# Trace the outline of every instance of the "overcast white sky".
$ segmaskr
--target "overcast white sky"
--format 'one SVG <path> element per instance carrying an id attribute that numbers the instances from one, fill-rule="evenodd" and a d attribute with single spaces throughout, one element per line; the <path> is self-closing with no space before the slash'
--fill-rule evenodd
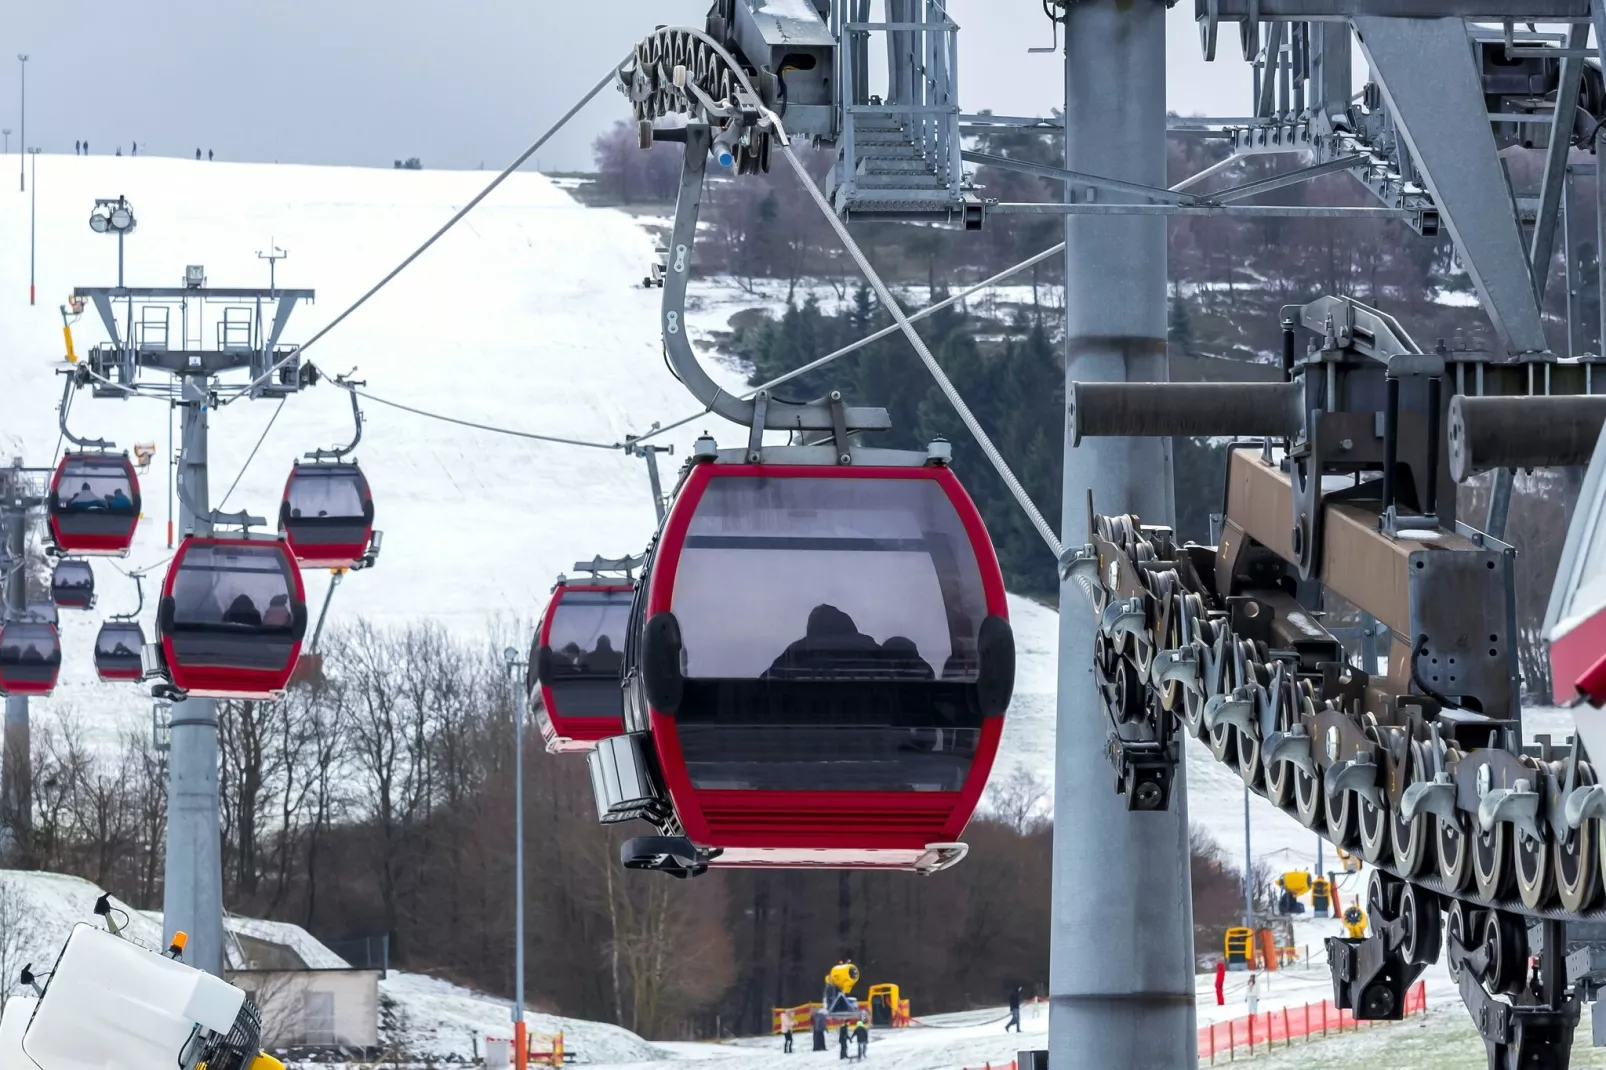
<path id="1" fill-rule="evenodd" d="M 73 140 L 87 139 L 96 154 L 138 140 L 142 150 L 168 156 L 214 148 L 221 159 L 380 165 L 415 154 L 430 168 L 501 168 L 656 24 L 702 24 L 709 0 L 275 0 L 271 3 L 206 0 L 78 0 L 74 4 L 0 0 L 0 127 L 11 127 L 10 151 L 20 148 L 18 53 L 27 53 L 28 142 L 51 152 L 71 151 Z M 1043 114 L 1062 100 L 1061 58 L 1026 54 L 1027 47 L 1048 45 L 1050 29 L 1038 0 L 949 0 L 960 27 L 962 107 L 1008 114 Z M 1167 75 L 1170 105 L 1185 114 L 1241 115 L 1247 109 L 1249 72 L 1238 56 L 1235 35 L 1227 35 L 1216 64 L 1201 60 L 1190 0 L 1171 9 Z M 588 167 L 590 142 L 601 129 L 627 114 L 623 99 L 609 90 L 539 155 L 545 170 Z"/>

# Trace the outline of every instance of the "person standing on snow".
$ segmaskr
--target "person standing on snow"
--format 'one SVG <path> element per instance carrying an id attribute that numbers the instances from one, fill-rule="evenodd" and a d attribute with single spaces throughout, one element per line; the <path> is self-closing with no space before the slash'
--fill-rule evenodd
<path id="1" fill-rule="evenodd" d="M 839 1034 L 839 1060 L 847 1060 L 849 1057 L 849 1024 L 844 1020 L 840 1027 Z"/>
<path id="2" fill-rule="evenodd" d="M 1249 974 L 1247 981 L 1247 992 L 1246 996 L 1247 1012 L 1250 1017 L 1255 1016 L 1258 1010 L 1258 995 L 1256 982 L 1257 976 L 1254 972 Z"/>
<path id="3" fill-rule="evenodd" d="M 1009 998 L 1009 1004 L 1010 1016 L 1009 1021 L 1006 1025 L 1006 1033 L 1012 1026 L 1017 1033 L 1021 1032 L 1021 1024 L 1020 1015 L 1022 991 L 1021 987 L 1017 985 L 1011 991 Z"/>
<path id="4" fill-rule="evenodd" d="M 865 1022 L 862 1018 L 857 1024 L 854 1030 L 854 1036 L 857 1047 L 857 1059 L 862 1060 L 866 1058 L 869 1035 Z"/>
<path id="5" fill-rule="evenodd" d="M 793 1041 L 794 1019 L 790 1009 L 782 1009 L 780 1017 L 780 1030 L 783 1036 L 783 1053 L 790 1054 L 793 1050 Z"/>

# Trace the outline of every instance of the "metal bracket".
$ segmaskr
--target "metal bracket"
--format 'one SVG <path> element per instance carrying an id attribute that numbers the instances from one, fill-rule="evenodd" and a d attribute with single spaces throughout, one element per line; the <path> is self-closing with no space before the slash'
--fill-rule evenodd
<path id="1" fill-rule="evenodd" d="M 698 401 L 715 414 L 742 426 L 780 430 L 833 430 L 835 422 L 829 405 L 823 401 L 798 404 L 769 400 L 762 413 L 757 410 L 756 399 L 745 400 L 727 393 L 711 379 L 694 354 L 686 321 L 686 295 L 712 137 L 709 126 L 698 123 L 687 126 L 683 169 L 668 257 L 666 279 L 662 292 L 661 327 L 666 356 L 675 374 Z M 889 414 L 882 408 L 845 408 L 842 417 L 849 430 L 886 430 L 891 427 Z"/>
<path id="2" fill-rule="evenodd" d="M 1312 751 L 1312 741 L 1304 725 L 1297 723 L 1284 732 L 1275 732 L 1267 736 L 1262 745 L 1262 763 L 1268 769 L 1274 764 L 1284 762 L 1293 764 L 1309 777 L 1314 778 L 1317 773 Z"/>
<path id="3" fill-rule="evenodd" d="M 1158 689 L 1175 682 L 1194 694 L 1202 695 L 1204 690 L 1200 680 L 1200 668 L 1198 651 L 1190 647 L 1158 651 L 1150 667 L 1150 684 Z"/>
<path id="4" fill-rule="evenodd" d="M 1107 595 L 1100 580 L 1097 548 L 1090 543 L 1080 546 L 1068 546 L 1064 548 L 1058 562 L 1061 582 L 1074 582 L 1087 596 L 1097 614 L 1102 615 L 1107 601 Z"/>
<path id="5" fill-rule="evenodd" d="M 1477 814 L 1479 828 L 1488 833 L 1496 824 L 1509 823 L 1526 839 L 1532 842 L 1541 841 L 1543 837 L 1537 825 L 1538 811 L 1540 798 L 1527 780 L 1520 780 L 1511 788 L 1492 788 L 1480 801 Z"/>
<path id="6" fill-rule="evenodd" d="M 1453 826 L 1458 820 L 1458 812 L 1455 804 L 1456 788 L 1448 773 L 1440 770 L 1431 782 L 1418 782 L 1408 785 L 1402 793 L 1400 808 L 1401 817 L 1408 822 L 1413 821 L 1420 813 L 1434 814 L 1445 825 Z"/>
<path id="7" fill-rule="evenodd" d="M 1606 819 L 1606 786 L 1597 785 L 1576 788 L 1568 794 L 1563 805 L 1563 817 L 1568 829 L 1578 829 L 1583 821 L 1593 818 L 1598 819 Z"/>
<path id="8" fill-rule="evenodd" d="M 1329 768 L 1324 784 L 1327 795 L 1333 797 L 1345 791 L 1352 791 L 1378 810 L 1387 810 L 1387 805 L 1378 782 L 1380 769 L 1372 755 L 1361 753 L 1352 758 L 1334 762 Z"/>
<path id="9" fill-rule="evenodd" d="M 1234 689 L 1230 694 L 1219 694 L 1211 696 L 1206 702 L 1203 713 L 1203 722 L 1206 729 L 1212 732 L 1218 725 L 1227 724 L 1252 735 L 1256 728 L 1254 688 L 1247 686 Z"/>

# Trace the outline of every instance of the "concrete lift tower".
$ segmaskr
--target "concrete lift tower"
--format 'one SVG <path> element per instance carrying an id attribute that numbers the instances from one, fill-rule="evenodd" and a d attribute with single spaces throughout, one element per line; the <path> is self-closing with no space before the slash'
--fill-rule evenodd
<path id="1" fill-rule="evenodd" d="M 91 228 L 119 236 L 119 285 L 74 288 L 73 297 L 93 305 L 109 340 L 91 347 L 74 368 L 74 382 L 99 398 L 157 397 L 178 406 L 182 414 L 177 484 L 182 534 L 210 535 L 215 523 L 263 522 L 240 514 L 221 515 L 211 508 L 208 479 L 208 414 L 213 408 L 239 399 L 284 398 L 310 384 L 317 373 L 299 357 L 298 347 L 281 342 L 289 316 L 300 301 L 314 299 L 312 289 L 209 287 L 202 265 L 187 266 L 179 286 L 131 288 L 122 284 L 122 236 L 133 227 L 132 207 L 121 198 L 97 202 Z M 168 940 L 177 929 L 189 933 L 186 961 L 220 976 L 224 961 L 217 701 L 176 696 L 172 705 L 168 762 L 167 839 L 164 878 L 164 932 Z"/>

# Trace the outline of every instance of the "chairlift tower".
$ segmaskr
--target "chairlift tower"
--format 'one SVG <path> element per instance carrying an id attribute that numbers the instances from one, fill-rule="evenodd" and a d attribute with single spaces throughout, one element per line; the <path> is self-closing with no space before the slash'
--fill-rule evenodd
<path id="1" fill-rule="evenodd" d="M 167 400 L 181 409 L 181 441 L 176 472 L 182 534 L 210 536 L 216 523 L 243 526 L 265 523 L 244 513 L 223 515 L 211 509 L 208 478 L 208 419 L 213 408 L 242 399 L 285 398 L 316 380 L 316 370 L 301 361 L 297 346 L 281 341 L 288 319 L 298 303 L 315 298 L 311 289 L 212 287 L 202 265 L 188 265 L 179 286 L 128 287 L 121 280 L 121 236 L 133 228 L 132 207 L 121 198 L 97 202 L 97 217 L 105 212 L 108 226 L 93 226 L 99 232 L 117 231 L 119 238 L 119 285 L 75 288 L 72 299 L 93 305 L 109 340 L 91 347 L 74 370 L 75 383 L 100 398 L 152 397 Z M 217 704 L 213 699 L 173 695 L 169 728 L 167 839 L 164 878 L 164 932 L 167 939 L 180 929 L 190 934 L 186 960 L 220 977 L 224 960 Z M 127 223 L 119 228 L 119 210 L 127 213 Z"/>

